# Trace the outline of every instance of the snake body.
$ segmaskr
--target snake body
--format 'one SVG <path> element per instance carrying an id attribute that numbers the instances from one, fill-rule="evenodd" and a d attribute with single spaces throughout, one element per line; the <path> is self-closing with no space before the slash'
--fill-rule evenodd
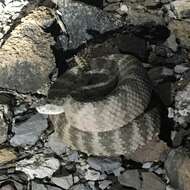
<path id="1" fill-rule="evenodd" d="M 139 60 L 132 56 L 119 54 L 106 55 L 108 56 L 92 58 L 89 61 L 90 68 L 86 71 L 82 71 L 76 66 L 69 70 L 53 84 L 49 92 L 49 99 L 55 103 L 63 104 L 65 112 L 58 115 L 50 115 L 49 118 L 55 128 L 55 132 L 58 138 L 62 139 L 64 143 L 80 151 L 95 155 L 111 156 L 124 154 L 129 156 L 139 150 L 158 135 L 160 124 L 160 120 L 158 108 L 155 106 L 151 106 L 153 89 L 150 81 L 147 76 L 146 72 Z"/>

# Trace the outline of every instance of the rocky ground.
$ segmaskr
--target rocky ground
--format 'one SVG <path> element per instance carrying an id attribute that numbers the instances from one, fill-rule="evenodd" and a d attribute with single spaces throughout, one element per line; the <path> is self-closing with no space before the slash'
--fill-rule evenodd
<path id="1" fill-rule="evenodd" d="M 62 0 L 58 1 L 38 0 L 0 0 L 0 144 L 0 190 L 59 190 L 63 189 L 78 190 L 190 190 L 190 184 L 190 64 L 190 0 L 182 0 L 85 0 L 76 3 L 77 7 L 71 5 L 77 2 Z M 92 51 L 102 56 L 105 52 L 131 54 L 141 60 L 151 79 L 156 93 L 163 105 L 163 125 L 161 129 L 160 138 L 165 144 L 166 153 L 162 154 L 161 147 L 152 145 L 152 151 L 137 155 L 138 161 L 128 159 L 124 156 L 116 157 L 104 157 L 88 156 L 84 153 L 71 149 L 64 144 L 55 136 L 53 127 L 49 121 L 48 114 L 56 114 L 64 112 L 62 106 L 56 106 L 47 102 L 48 90 L 57 78 L 69 67 L 74 55 L 78 52 L 85 57 L 89 56 Z M 82 48 L 85 43 L 89 48 L 87 52 Z M 101 41 L 101 45 L 97 46 L 97 40 Z"/>

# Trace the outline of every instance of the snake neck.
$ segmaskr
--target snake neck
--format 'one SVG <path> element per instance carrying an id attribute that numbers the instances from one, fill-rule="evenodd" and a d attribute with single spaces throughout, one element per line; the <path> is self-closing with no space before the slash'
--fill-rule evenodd
<path id="1" fill-rule="evenodd" d="M 114 64 L 109 63 L 102 61 L 104 62 L 88 63 L 83 60 L 85 59 L 78 59 L 77 57 L 77 65 L 67 71 L 61 76 L 60 76 L 50 89 L 48 96 L 51 100 L 53 97 L 62 102 L 63 99 L 70 97 L 78 101 L 88 102 L 89 101 L 95 101 L 103 99 L 115 89 L 118 83 L 119 79 L 119 72 L 118 67 Z"/>
<path id="2" fill-rule="evenodd" d="M 110 92 L 114 90 L 117 85 L 118 81 L 118 75 L 116 74 L 112 75 L 111 76 L 109 72 L 105 70 L 100 71 L 92 70 L 88 70 L 90 71 L 82 72 L 81 76 L 82 77 L 78 80 L 82 82 L 77 84 L 80 84 L 72 91 L 71 95 L 75 100 L 82 101 L 96 101 L 105 98 Z"/>

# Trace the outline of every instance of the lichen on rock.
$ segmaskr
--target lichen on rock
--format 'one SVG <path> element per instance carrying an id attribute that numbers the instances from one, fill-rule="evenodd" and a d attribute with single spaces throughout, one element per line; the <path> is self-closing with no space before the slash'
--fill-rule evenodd
<path id="1" fill-rule="evenodd" d="M 21 19 L 21 23 L 12 31 L 10 36 L 4 44 L 0 50 L 0 87 L 2 88 L 9 89 L 24 93 L 28 93 L 30 92 L 35 93 L 39 91 L 43 91 L 44 95 L 46 92 L 46 90 L 42 90 L 48 88 L 47 87 L 49 82 L 49 75 L 55 66 L 55 60 L 51 46 L 54 45 L 54 40 L 50 33 L 47 33 L 43 30 L 48 22 L 53 22 L 54 18 L 49 9 L 44 7 L 39 7 L 27 16 Z"/>

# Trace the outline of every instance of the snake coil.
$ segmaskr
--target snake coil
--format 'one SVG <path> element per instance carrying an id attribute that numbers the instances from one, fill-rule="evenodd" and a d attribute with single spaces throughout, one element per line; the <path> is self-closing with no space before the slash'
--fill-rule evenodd
<path id="1" fill-rule="evenodd" d="M 126 155 L 130 155 L 141 148 L 154 138 L 158 134 L 160 125 L 160 119 L 157 107 L 151 107 L 150 105 L 152 98 L 152 86 L 142 65 L 137 59 L 129 55 L 113 54 L 108 56 L 93 58 L 89 61 L 90 69 L 86 71 L 81 72 L 77 66 L 69 70 L 58 79 L 49 91 L 49 100 L 54 102 L 63 104 L 65 113 L 57 115 L 50 115 L 49 118 L 55 128 L 55 132 L 59 138 L 60 138 L 68 145 L 83 152 L 90 154 L 107 156 L 124 154 Z"/>

